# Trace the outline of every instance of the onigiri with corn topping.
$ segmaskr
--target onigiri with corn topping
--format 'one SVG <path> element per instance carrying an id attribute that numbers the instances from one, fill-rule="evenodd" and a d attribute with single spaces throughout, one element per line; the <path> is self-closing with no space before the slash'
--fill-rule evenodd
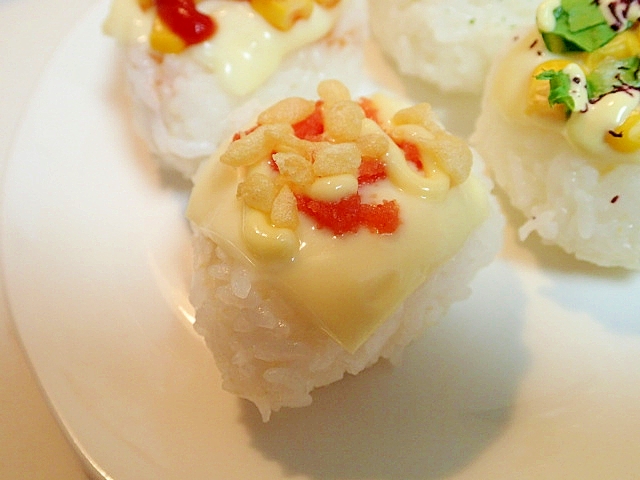
<path id="1" fill-rule="evenodd" d="M 335 80 L 326 80 L 317 85 L 318 98 L 287 97 L 261 112 L 253 123 L 240 131 L 197 170 L 187 212 L 193 228 L 194 272 L 191 299 L 196 311 L 195 327 L 212 351 L 227 391 L 254 402 L 266 422 L 280 408 L 310 405 L 312 389 L 337 381 L 347 373 L 356 374 L 383 358 L 398 362 L 405 346 L 419 335 L 427 325 L 440 320 L 450 305 L 470 294 L 469 282 L 477 271 L 492 260 L 501 246 L 503 221 L 478 157 L 463 140 L 448 133 L 437 121 L 427 103 L 413 105 L 380 93 L 354 100 L 345 85 Z"/>
<path id="2" fill-rule="evenodd" d="M 315 86 L 322 78 L 338 78 L 354 89 L 360 84 L 364 42 L 367 37 L 365 0 L 114 0 L 103 30 L 121 44 L 136 128 L 162 166 L 190 178 L 200 163 L 214 152 L 220 141 L 245 124 L 273 99 L 289 95 L 313 95 Z"/>
<path id="3" fill-rule="evenodd" d="M 538 9 L 535 26 L 516 38 L 492 70 L 483 101 L 483 108 L 471 141 L 483 156 L 496 181 L 506 193 L 512 204 L 527 217 L 519 231 L 522 240 L 534 232 L 546 243 L 556 244 L 578 258 L 603 266 L 613 266 L 640 269 L 640 210 L 638 206 L 640 187 L 640 31 L 638 24 L 640 4 L 636 1 L 545 0 Z"/>

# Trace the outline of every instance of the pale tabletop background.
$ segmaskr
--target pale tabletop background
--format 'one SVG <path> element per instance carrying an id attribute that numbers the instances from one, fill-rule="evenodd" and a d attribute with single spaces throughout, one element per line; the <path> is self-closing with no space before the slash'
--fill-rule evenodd
<path id="1" fill-rule="evenodd" d="M 0 291 L 0 478 L 4 480 L 22 479 L 73 480 L 85 480 L 89 477 L 84 473 L 81 462 L 50 411 L 23 352 L 11 320 L 3 285 Z M 12 139 L 17 130 L 25 106 L 38 81 L 43 70 L 62 38 L 95 2 L 95 0 L 0 0 L 0 173 L 4 173 L 6 163 L 11 151 Z"/>

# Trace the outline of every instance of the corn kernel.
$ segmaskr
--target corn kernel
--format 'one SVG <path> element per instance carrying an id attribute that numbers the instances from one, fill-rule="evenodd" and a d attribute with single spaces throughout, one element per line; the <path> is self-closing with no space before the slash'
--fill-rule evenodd
<path id="1" fill-rule="evenodd" d="M 338 4 L 341 0 L 314 0 L 317 4 L 326 8 L 331 8 Z"/>
<path id="2" fill-rule="evenodd" d="M 186 48 L 186 44 L 182 38 L 169 29 L 169 28 L 157 15 L 154 19 L 154 21 L 149 39 L 150 45 L 152 49 L 158 52 L 167 54 L 178 53 L 182 52 Z"/>
<path id="3" fill-rule="evenodd" d="M 624 153 L 631 153 L 640 150 L 640 111 L 634 110 L 624 122 L 620 126 L 615 129 L 610 131 L 605 134 L 605 142 L 615 150 Z"/>
<path id="4" fill-rule="evenodd" d="M 154 6 L 154 0 L 138 0 L 138 4 L 141 10 L 145 11 Z"/>
<path id="5" fill-rule="evenodd" d="M 615 36 L 611 41 L 602 47 L 586 55 L 584 62 L 587 69 L 592 70 L 607 58 L 622 59 L 640 54 L 640 39 L 635 31 L 628 30 Z"/>
<path id="6" fill-rule="evenodd" d="M 285 31 L 291 29 L 297 20 L 309 18 L 313 9 L 313 0 L 250 0 L 251 6 L 269 23 L 274 27 L 280 30 Z"/>

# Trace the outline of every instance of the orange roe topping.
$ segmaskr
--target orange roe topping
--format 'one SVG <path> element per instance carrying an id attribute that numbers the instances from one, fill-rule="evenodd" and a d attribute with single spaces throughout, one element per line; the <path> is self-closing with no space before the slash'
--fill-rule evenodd
<path id="1" fill-rule="evenodd" d="M 389 201 L 385 200 L 380 204 L 362 204 L 360 194 L 355 194 L 335 202 L 329 202 L 314 200 L 303 195 L 296 195 L 298 209 L 313 218 L 319 228 L 329 228 L 335 236 L 347 233 L 355 233 L 363 226 L 373 233 L 382 234 L 391 234 L 397 229 L 400 223 L 399 214 L 399 206 L 395 200 Z M 359 168 L 358 183 L 362 185 L 374 183 L 387 177 L 386 169 L 384 163 L 378 159 L 364 157 Z"/>
<path id="2" fill-rule="evenodd" d="M 181 38 L 187 45 L 191 45 L 203 42 L 214 35 L 217 29 L 217 25 L 212 18 L 198 11 L 195 6 L 195 0 L 155 0 L 158 17 L 165 23 L 169 29 Z"/>
<path id="3" fill-rule="evenodd" d="M 383 234 L 390 234 L 396 231 L 400 224 L 399 213 L 399 206 L 395 200 L 390 201 L 385 200 L 380 204 L 373 205 L 367 204 L 361 204 L 360 209 L 360 215 L 361 223 L 374 233 Z"/>
<path id="4" fill-rule="evenodd" d="M 384 163 L 378 159 L 374 158 L 363 157 L 359 169 L 358 184 L 362 185 L 374 183 L 387 177 L 386 169 Z"/>
<path id="5" fill-rule="evenodd" d="M 363 111 L 366 117 L 374 121 L 379 124 L 378 112 L 377 108 L 371 99 L 364 97 L 360 99 L 359 104 Z"/>
<path id="6" fill-rule="evenodd" d="M 397 145 L 404 153 L 405 159 L 416 166 L 418 170 L 423 170 L 420 152 L 418 148 L 414 143 L 408 142 L 401 142 Z"/>
<path id="7" fill-rule="evenodd" d="M 316 103 L 314 112 L 308 117 L 293 125 L 294 133 L 298 138 L 306 140 L 315 141 L 319 140 L 324 132 L 324 125 L 322 111 L 322 101 L 315 102 Z"/>
<path id="8" fill-rule="evenodd" d="M 361 203 L 361 198 L 359 194 L 355 194 L 335 202 L 326 202 L 315 200 L 303 195 L 296 195 L 298 209 L 313 218 L 319 228 L 329 228 L 335 236 L 350 233 L 356 233 L 360 227 L 367 227 L 372 233 L 383 234 L 389 234 L 394 232 L 400 224 L 399 215 L 399 207 L 396 201 L 383 201 L 383 203 L 374 205 Z"/>

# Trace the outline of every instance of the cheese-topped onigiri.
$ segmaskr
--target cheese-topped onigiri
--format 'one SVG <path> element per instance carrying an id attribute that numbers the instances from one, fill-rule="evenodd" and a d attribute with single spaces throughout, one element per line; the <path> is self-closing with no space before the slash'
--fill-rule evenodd
<path id="1" fill-rule="evenodd" d="M 483 156 L 496 181 L 508 196 L 512 204 L 527 217 L 520 230 L 522 240 L 535 231 L 546 243 L 556 244 L 580 259 L 604 266 L 615 266 L 633 269 L 640 269 L 640 211 L 638 207 L 640 184 L 640 34 L 637 22 L 640 9 L 637 1 L 623 2 L 614 1 L 595 3 L 585 0 L 543 1 L 537 13 L 536 25 L 511 42 L 510 48 L 496 63 L 491 73 L 476 130 L 471 141 Z"/>
<path id="2" fill-rule="evenodd" d="M 197 171 L 187 211 L 194 233 L 194 278 L 191 298 L 196 310 L 195 328 L 204 336 L 222 373 L 224 389 L 255 402 L 265 420 L 279 408 L 309 405 L 313 388 L 339 380 L 346 373 L 356 374 L 382 357 L 398 360 L 404 347 L 430 323 L 440 319 L 451 303 L 469 295 L 468 283 L 478 269 L 492 260 L 500 247 L 502 220 L 487 180 L 474 171 L 480 161 L 464 141 L 446 132 L 434 118 L 428 103 L 412 106 L 380 94 L 354 100 L 344 84 L 331 79 L 318 84 L 318 99 L 287 97 L 260 113 L 255 123 L 240 131 Z"/>

